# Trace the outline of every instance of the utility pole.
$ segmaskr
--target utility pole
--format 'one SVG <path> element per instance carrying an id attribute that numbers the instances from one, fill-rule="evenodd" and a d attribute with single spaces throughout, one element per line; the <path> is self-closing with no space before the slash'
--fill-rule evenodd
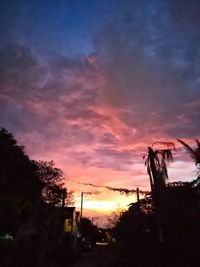
<path id="1" fill-rule="evenodd" d="M 81 204 L 80 217 L 80 221 L 82 224 L 82 217 L 83 203 L 83 192 L 81 192 Z"/>
<path id="2" fill-rule="evenodd" d="M 138 214 L 140 214 L 140 201 L 139 188 L 137 188 L 136 191 L 137 198 L 137 202 Z"/>
<path id="3" fill-rule="evenodd" d="M 80 233 L 82 233 L 82 224 L 83 210 L 83 202 L 84 194 L 87 194 L 91 195 L 91 192 L 81 192 L 81 203 L 80 218 Z"/>
<path id="4" fill-rule="evenodd" d="M 64 208 L 65 206 L 65 200 L 67 196 L 67 191 L 65 187 L 62 191 L 62 202 L 61 207 Z"/>
<path id="5" fill-rule="evenodd" d="M 87 195 L 91 195 L 91 192 L 81 192 L 81 204 L 80 217 L 81 222 L 82 221 L 83 207 L 83 201 L 84 195 L 89 194 Z"/>

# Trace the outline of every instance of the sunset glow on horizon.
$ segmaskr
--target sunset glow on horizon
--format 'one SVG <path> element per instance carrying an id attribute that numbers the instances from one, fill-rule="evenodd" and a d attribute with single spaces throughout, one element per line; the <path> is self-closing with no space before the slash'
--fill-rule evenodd
<path id="1" fill-rule="evenodd" d="M 196 175 L 195 165 L 190 157 L 176 140 L 177 137 L 191 144 L 195 138 L 200 138 L 199 114 L 200 100 L 200 66 L 199 59 L 200 17 L 197 11 L 198 1 L 194 0 L 193 6 L 186 1 L 181 3 L 184 22 L 179 14 L 180 1 L 176 0 L 163 1 L 157 0 L 150 1 L 110 0 L 94 1 L 90 0 L 80 1 L 32 1 L 19 0 L 21 1 L 4 1 L 1 10 L 4 29 L 1 36 L 0 53 L 0 125 L 13 133 L 20 144 L 24 145 L 27 153 L 32 159 L 54 161 L 56 166 L 63 170 L 68 191 L 73 190 L 75 195 L 75 205 L 80 209 L 80 192 L 89 191 L 94 192 L 84 200 L 84 214 L 90 216 L 102 215 L 127 208 L 129 203 L 136 201 L 136 195 L 127 196 L 101 188 L 94 188 L 73 182 L 91 183 L 100 186 L 121 187 L 131 189 L 151 190 L 143 156 L 147 154 L 147 147 L 158 141 L 174 142 L 177 149 L 173 151 L 174 162 L 169 164 L 169 182 L 178 181 L 191 181 Z"/>

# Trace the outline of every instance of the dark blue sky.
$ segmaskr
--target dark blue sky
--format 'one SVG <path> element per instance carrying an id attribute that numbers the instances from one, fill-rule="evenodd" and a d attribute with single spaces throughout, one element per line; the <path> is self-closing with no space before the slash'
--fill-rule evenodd
<path id="1" fill-rule="evenodd" d="M 9 77 L 13 71 L 21 71 L 21 60 L 19 54 L 26 57 L 26 61 L 30 63 L 34 61 L 38 67 L 45 69 L 46 76 L 43 80 L 47 81 L 51 77 L 51 81 L 58 82 L 58 77 L 52 77 L 51 72 L 60 68 L 60 80 L 67 68 L 68 74 L 72 79 L 75 73 L 83 74 L 89 67 L 105 81 L 105 90 L 99 89 L 98 93 L 104 95 L 98 100 L 118 108 L 130 107 L 130 113 L 121 114 L 120 120 L 123 120 L 125 124 L 139 126 L 142 117 L 148 121 L 149 114 L 159 114 L 159 118 L 152 118 L 157 121 L 166 121 L 166 111 L 170 112 L 172 117 L 183 116 L 183 108 L 187 101 L 193 102 L 199 99 L 200 67 L 200 52 L 199 48 L 200 38 L 200 2 L 196 0 L 190 2 L 183 0 L 108 0 L 97 1 L 93 0 L 66 1 L 62 0 L 37 1 L 29 0 L 2 0 L 0 10 L 0 27 L 2 55 L 2 68 Z M 195 115 L 190 112 L 187 119 L 191 128 L 186 125 L 178 129 L 171 126 L 167 128 L 167 134 L 194 135 L 198 132 Z M 145 112 L 139 111 L 135 107 L 140 101 L 145 107 Z M 5 46 L 12 43 L 13 56 Z M 92 57 L 93 66 L 85 66 L 86 58 L 90 65 Z M 136 112 L 137 116 L 132 120 L 132 113 Z M 2 70 L 3 78 L 5 81 L 7 77 Z M 23 79 L 21 78 L 19 84 L 23 83 Z M 38 80 L 40 85 L 45 83 Z M 152 109 L 156 105 L 156 112 Z M 169 111 L 166 102 L 170 107 Z M 21 72 L 18 77 L 22 76 Z"/>
<path id="2" fill-rule="evenodd" d="M 105 22 L 115 9 L 115 1 L 106 1 L 108 0 L 96 1 L 89 0 L 85 1 L 81 0 L 77 1 L 70 0 L 62 1 L 64 0 L 34 1 L 35 0 L 23 1 L 19 0 L 17 1 L 3 1 L 1 5 L 1 13 L 6 25 L 6 34 L 10 34 L 9 38 L 15 38 L 21 42 L 30 44 L 43 52 L 68 54 L 85 53 L 89 53 L 92 49 L 92 41 L 93 35 Z"/>

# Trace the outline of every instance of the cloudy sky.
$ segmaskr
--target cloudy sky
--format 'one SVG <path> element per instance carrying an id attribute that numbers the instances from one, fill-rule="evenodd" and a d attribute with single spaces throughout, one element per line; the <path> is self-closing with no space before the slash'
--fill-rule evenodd
<path id="1" fill-rule="evenodd" d="M 15 136 L 26 148 L 27 153 L 34 159 L 52 160 L 64 171 L 68 188 L 75 190 L 76 202 L 79 206 L 80 191 L 95 191 L 93 195 L 85 198 L 85 210 L 95 210 L 94 216 L 100 211 L 105 213 L 124 206 L 134 200 L 134 196 L 128 198 L 105 190 L 82 186 L 72 181 L 81 181 L 101 185 L 134 188 L 149 189 L 149 183 L 143 158 L 149 145 L 157 141 L 175 141 L 180 138 L 190 143 L 195 138 L 200 138 L 199 110 L 200 106 L 200 27 L 200 2 L 196 0 L 103 0 L 99 1 L 91 0 L 2 0 L 0 5 L 0 125 L 13 132 Z M 174 152 L 175 162 L 169 166 L 170 181 L 181 180 L 191 180 L 195 175 L 195 167 L 189 157 L 181 148 Z"/>

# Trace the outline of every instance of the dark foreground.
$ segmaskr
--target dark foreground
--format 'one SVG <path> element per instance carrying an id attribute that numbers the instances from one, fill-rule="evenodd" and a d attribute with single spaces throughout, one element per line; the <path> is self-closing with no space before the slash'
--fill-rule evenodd
<path id="1" fill-rule="evenodd" d="M 199 246 L 197 244 L 196 249 L 189 250 L 191 249 L 183 250 L 179 245 L 176 250 L 165 247 L 158 246 L 156 247 L 149 246 L 149 243 L 146 247 L 142 247 L 140 251 L 134 248 L 129 244 L 129 246 L 122 246 L 110 249 L 111 248 L 107 248 L 102 250 L 94 249 L 90 251 L 84 252 L 78 252 L 72 255 L 71 256 L 68 252 L 63 254 L 58 253 L 57 255 L 53 253 L 49 254 L 48 260 L 42 261 L 37 257 L 33 256 L 37 254 L 33 249 L 28 258 L 25 253 L 21 254 L 22 255 L 18 254 L 19 258 L 13 255 L 12 251 L 7 251 L 7 260 L 3 261 L 3 256 L 1 253 L 0 262 L 0 266 L 3 267 L 122 267 L 127 267 L 131 266 L 138 267 L 200 267 L 200 262 L 198 250 Z"/>
<path id="2" fill-rule="evenodd" d="M 81 253 L 82 254 L 78 257 L 80 258 L 73 264 L 72 263 L 72 267 L 108 267 L 112 266 L 112 255 L 110 251 L 91 251 L 93 252 Z"/>

